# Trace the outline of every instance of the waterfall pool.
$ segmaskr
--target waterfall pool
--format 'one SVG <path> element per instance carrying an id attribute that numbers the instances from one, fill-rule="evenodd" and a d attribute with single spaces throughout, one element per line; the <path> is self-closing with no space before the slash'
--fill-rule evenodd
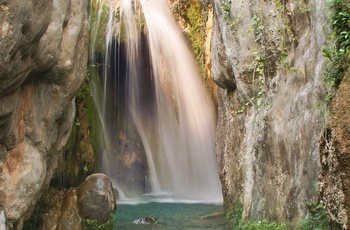
<path id="1" fill-rule="evenodd" d="M 160 197 L 143 197 L 140 199 L 135 199 L 118 202 L 117 210 L 115 220 L 116 225 L 115 229 L 119 230 L 130 229 L 162 229 L 166 230 L 179 229 L 192 230 L 208 229 L 225 230 L 225 219 L 223 213 L 223 208 L 222 203 L 203 203 L 203 201 L 183 200 Z M 159 223 L 157 224 L 137 224 L 133 223 L 136 219 L 149 217 L 158 219 Z"/>

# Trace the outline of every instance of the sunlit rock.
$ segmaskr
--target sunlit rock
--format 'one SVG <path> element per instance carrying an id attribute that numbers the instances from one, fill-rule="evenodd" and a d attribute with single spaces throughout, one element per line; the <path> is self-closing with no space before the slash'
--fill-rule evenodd
<path id="1" fill-rule="evenodd" d="M 10 221 L 14 222 L 22 217 L 31 205 L 34 200 L 39 198 L 38 197 L 39 192 L 42 188 L 46 174 L 46 165 L 40 152 L 35 148 L 26 142 L 23 142 L 9 152 L 7 160 L 3 167 L 3 171 L 0 176 L 1 184 L 4 185 L 4 184 L 8 185 L 5 189 L 0 191 L 0 198 L 1 204 L 5 207 L 7 217 Z"/>

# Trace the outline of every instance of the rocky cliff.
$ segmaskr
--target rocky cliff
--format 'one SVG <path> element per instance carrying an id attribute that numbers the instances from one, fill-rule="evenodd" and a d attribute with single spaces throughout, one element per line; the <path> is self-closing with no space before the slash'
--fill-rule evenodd
<path id="1" fill-rule="evenodd" d="M 32 1 L 6 0 L 0 2 L 0 55 L 2 59 L 0 63 L 0 193 L 0 205 L 4 212 L 10 226 L 16 224 L 20 230 L 23 219 L 30 213 L 41 194 L 44 187 L 49 183 L 57 162 L 58 157 L 70 134 L 75 112 L 74 96 L 84 78 L 86 66 L 88 33 L 87 22 L 87 2 L 82 0 L 46 0 Z"/>
<path id="2" fill-rule="evenodd" d="M 223 188 L 224 202 L 226 213 L 242 206 L 242 218 L 247 221 L 257 221 L 266 219 L 275 222 L 287 222 L 292 228 L 296 228 L 307 214 L 306 202 L 318 199 L 318 175 L 320 171 L 319 142 L 326 119 L 325 93 L 322 74 L 326 63 L 321 50 L 327 45 L 329 32 L 326 2 L 317 0 L 305 1 L 288 0 L 260 1 L 214 0 L 214 31 L 212 39 L 212 72 L 214 80 L 219 87 L 218 96 L 217 156 L 219 163 L 219 172 Z"/>

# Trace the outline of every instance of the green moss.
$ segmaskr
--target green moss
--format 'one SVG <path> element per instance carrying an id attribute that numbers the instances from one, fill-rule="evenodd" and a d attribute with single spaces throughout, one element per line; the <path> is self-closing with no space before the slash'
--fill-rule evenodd
<path id="1" fill-rule="evenodd" d="M 90 1 L 90 36 L 91 40 L 90 45 L 93 44 L 95 50 L 105 50 L 105 43 L 106 27 L 108 20 L 109 7 L 101 1 Z"/>
<path id="2" fill-rule="evenodd" d="M 57 188 L 65 188 L 77 186 L 84 181 L 85 177 L 93 173 L 97 172 L 97 162 L 98 157 L 97 155 L 99 148 L 99 138 L 98 134 L 100 129 L 98 111 L 95 105 L 94 100 L 91 94 L 88 80 L 91 76 L 89 69 L 85 80 L 79 90 L 76 97 L 76 117 L 72 129 L 70 137 L 64 149 L 63 154 L 60 160 L 53 179 L 51 185 Z"/>
<path id="3" fill-rule="evenodd" d="M 181 7 L 181 16 L 183 16 L 188 27 L 188 31 L 184 33 L 190 41 L 192 52 L 195 57 L 202 75 L 206 78 L 205 75 L 204 45 L 205 41 L 206 31 L 206 23 L 208 15 L 208 5 L 209 5 L 208 1 L 199 1 L 191 0 L 184 3 Z"/>

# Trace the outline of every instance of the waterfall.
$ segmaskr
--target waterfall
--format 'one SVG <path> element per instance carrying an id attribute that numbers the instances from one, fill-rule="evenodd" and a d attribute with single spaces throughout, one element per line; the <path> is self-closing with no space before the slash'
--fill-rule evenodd
<path id="1" fill-rule="evenodd" d="M 105 70 L 102 78 L 104 91 L 103 99 L 99 101 L 102 121 L 106 116 L 106 108 L 109 92 L 105 91 L 112 88 L 125 101 L 116 100 L 116 103 L 124 104 L 122 113 L 127 115 L 135 127 L 140 138 L 147 158 L 148 172 L 144 177 L 152 193 L 160 194 L 165 193 L 170 194 L 174 197 L 210 201 L 222 201 L 221 186 L 218 176 L 215 152 L 215 109 L 199 75 L 196 65 L 183 37 L 167 5 L 165 0 L 141 0 L 137 1 L 121 0 L 104 4 L 99 1 L 100 6 L 109 6 L 109 18 L 106 22 L 106 44 L 105 63 L 111 55 L 117 56 L 119 76 L 118 80 L 110 80 L 117 77 L 110 75 L 111 71 Z M 109 155 L 114 154 L 113 147 L 107 148 L 103 155 L 104 161 L 102 170 L 113 178 L 113 169 L 118 166 Z M 104 134 L 104 140 L 109 146 L 114 144 L 108 136 L 117 134 L 110 131 Z M 110 85 L 120 86 L 119 81 L 123 81 L 125 85 L 123 90 L 115 89 Z M 106 62 L 103 68 L 110 68 L 114 64 Z M 104 127 L 109 126 L 108 122 L 104 121 Z M 96 42 L 96 36 L 92 37 Z M 93 92 L 99 91 L 94 88 Z"/>

